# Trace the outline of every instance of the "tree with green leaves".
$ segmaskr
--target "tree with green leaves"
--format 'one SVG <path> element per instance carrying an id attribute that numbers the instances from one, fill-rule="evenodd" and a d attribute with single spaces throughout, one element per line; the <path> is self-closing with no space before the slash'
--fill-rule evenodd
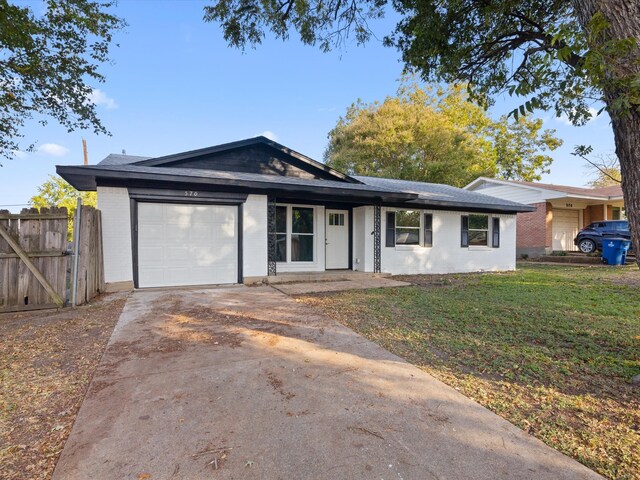
<path id="1" fill-rule="evenodd" d="M 109 1 L 75 0 L 45 0 L 43 13 L 40 3 L 18 5 L 5 0 L 0 0 L 0 156 L 11 159 L 20 148 L 19 139 L 24 135 L 20 132 L 27 120 L 36 119 L 44 125 L 52 118 L 70 131 L 78 129 L 92 129 L 96 133 L 109 133 L 96 114 L 96 106 L 91 100 L 95 85 L 106 80 L 99 70 L 100 65 L 109 61 L 109 51 L 114 32 L 124 27 L 126 22 L 109 12 L 115 2 Z M 34 146 L 31 142 L 24 150 L 33 150 Z"/>
<path id="2" fill-rule="evenodd" d="M 441 88 L 435 87 L 421 88 L 418 84 L 404 82 L 395 97 L 388 97 L 381 103 L 366 104 L 359 101 L 353 104 L 329 135 L 329 144 L 325 153 L 325 160 L 328 165 L 351 174 L 387 177 L 463 186 L 479 176 L 488 176 L 531 181 L 540 179 L 540 174 L 545 172 L 552 159 L 542 152 L 556 149 L 562 142 L 549 130 L 541 131 L 542 121 L 523 118 L 513 120 L 504 116 L 497 121 L 493 121 L 480 106 L 468 101 L 465 90 L 460 87 Z"/>
<path id="3" fill-rule="evenodd" d="M 370 39 L 369 19 L 382 17 L 387 9 L 394 9 L 400 17 L 395 29 L 384 38 L 385 45 L 399 49 L 407 69 L 419 73 L 423 79 L 467 84 L 473 97 L 487 105 L 496 94 L 504 92 L 520 97 L 523 103 L 513 114 L 521 116 L 538 109 L 555 111 L 557 115 L 565 114 L 576 125 L 584 124 L 591 116 L 589 107 L 593 104 L 603 105 L 610 117 L 621 171 L 623 192 L 635 250 L 640 252 L 640 2 L 635 0 L 455 0 L 357 0 L 352 2 L 309 0 L 260 1 L 256 0 L 222 0 L 205 7 L 205 21 L 220 22 L 225 37 L 231 45 L 243 48 L 247 45 L 260 43 L 268 31 L 285 40 L 295 31 L 306 44 L 317 44 L 325 50 L 340 46 L 349 35 L 361 44 Z"/>
<path id="4" fill-rule="evenodd" d="M 73 223 L 77 206 L 77 199 L 81 197 L 83 205 L 97 207 L 97 196 L 96 192 L 80 192 L 63 179 L 50 174 L 48 180 L 38 187 L 38 193 L 30 198 L 30 204 L 37 208 L 66 207 L 69 219 L 68 238 L 71 241 L 73 229 Z"/>

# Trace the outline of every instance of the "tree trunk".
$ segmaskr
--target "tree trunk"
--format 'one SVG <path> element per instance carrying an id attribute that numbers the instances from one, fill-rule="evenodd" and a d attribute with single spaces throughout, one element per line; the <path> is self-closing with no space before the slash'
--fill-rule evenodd
<path id="1" fill-rule="evenodd" d="M 630 224 L 634 251 L 636 252 L 636 262 L 640 265 L 640 105 L 632 104 L 629 110 L 623 111 L 612 108 L 613 101 L 626 93 L 623 87 L 615 86 L 605 78 L 605 84 L 601 85 L 607 110 L 611 118 L 617 154 L 620 164 L 622 183 L 626 212 Z M 572 3 L 583 30 L 588 31 L 588 24 L 595 13 L 601 12 L 610 24 L 606 32 L 607 38 L 613 40 L 635 38 L 637 43 L 635 53 L 626 57 L 615 59 L 606 65 L 606 71 L 609 79 L 615 80 L 620 73 L 640 75 L 640 3 L 636 0 L 573 0 Z"/>

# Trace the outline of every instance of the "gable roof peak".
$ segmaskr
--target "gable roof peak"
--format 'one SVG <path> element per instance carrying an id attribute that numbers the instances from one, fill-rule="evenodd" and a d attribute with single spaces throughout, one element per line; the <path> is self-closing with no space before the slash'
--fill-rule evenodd
<path id="1" fill-rule="evenodd" d="M 486 177 L 479 177 L 463 188 L 470 189 L 483 183 L 488 183 L 514 185 L 526 188 L 541 190 L 547 190 L 564 193 L 568 195 L 578 195 L 607 198 L 615 198 L 622 197 L 622 190 L 620 185 L 616 185 L 612 186 L 595 188 L 591 187 L 579 187 L 549 183 L 535 182 L 515 180 L 509 180 Z"/>
<path id="2" fill-rule="evenodd" d="M 260 135 L 246 139 L 179 153 L 135 162 L 136 165 L 143 166 L 161 166 L 168 165 L 202 156 L 215 154 L 227 151 L 249 147 L 257 145 L 264 145 L 280 152 L 300 162 L 317 171 L 321 171 L 337 180 L 352 183 L 363 183 L 353 177 L 345 174 L 309 157 L 264 136 Z"/>

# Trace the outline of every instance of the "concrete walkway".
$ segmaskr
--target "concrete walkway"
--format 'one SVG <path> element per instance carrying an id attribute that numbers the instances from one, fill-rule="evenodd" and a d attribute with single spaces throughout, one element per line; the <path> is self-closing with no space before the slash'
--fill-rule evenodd
<path id="1" fill-rule="evenodd" d="M 600 479 L 595 473 L 552 449 L 418 369 L 317 312 L 268 286 L 161 292 L 134 292 L 124 309 L 54 473 L 54 479 L 400 479 Z"/>
<path id="2" fill-rule="evenodd" d="M 366 277 L 361 278 L 344 280 L 312 282 L 301 282 L 278 284 L 271 285 L 272 287 L 288 295 L 301 295 L 313 293 L 336 292 L 349 290 L 411 286 L 411 283 L 386 278 Z"/>

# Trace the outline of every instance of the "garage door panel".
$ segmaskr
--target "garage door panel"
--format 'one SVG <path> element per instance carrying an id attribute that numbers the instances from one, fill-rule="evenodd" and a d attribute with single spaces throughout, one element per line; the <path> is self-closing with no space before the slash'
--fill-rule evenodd
<path id="1" fill-rule="evenodd" d="M 552 227 L 553 241 L 552 246 L 553 250 L 566 251 L 576 251 L 577 247 L 574 245 L 573 241 L 579 230 L 579 219 L 580 211 L 578 210 L 562 209 L 553 209 L 553 222 Z"/>
<path id="2" fill-rule="evenodd" d="M 237 283 L 238 254 L 237 227 L 237 206 L 160 204 L 140 203 L 138 210 L 138 278 L 140 287 L 208 284 Z"/>
<path id="3" fill-rule="evenodd" d="M 162 204 L 145 203 L 144 206 L 145 214 L 144 218 L 139 218 L 139 223 L 146 223 L 144 222 L 153 223 L 163 223 L 164 211 Z"/>
<path id="4" fill-rule="evenodd" d="M 151 265 L 156 264 L 160 265 L 162 263 L 163 253 L 164 249 L 160 246 L 147 246 L 139 245 L 139 252 L 138 257 L 139 263 L 142 263 Z"/>
<path id="5" fill-rule="evenodd" d="M 196 224 L 191 231 L 191 238 L 197 241 L 205 241 L 214 238 L 215 234 L 215 226 L 212 224 Z"/>
<path id="6" fill-rule="evenodd" d="M 188 229 L 174 226 L 172 225 L 166 225 L 164 230 L 165 234 L 165 240 L 169 243 L 185 243 L 189 242 L 190 238 L 190 233 Z"/>
<path id="7" fill-rule="evenodd" d="M 147 267 L 144 269 L 139 269 L 139 282 L 140 286 L 157 286 L 165 284 L 164 277 L 164 268 L 158 267 Z"/>
<path id="8" fill-rule="evenodd" d="M 190 259 L 190 251 L 191 249 L 187 246 L 167 246 L 164 250 L 164 260 L 170 265 L 174 264 L 178 261 L 180 265 L 186 266 Z"/>
<path id="9" fill-rule="evenodd" d="M 164 225 L 157 223 L 148 223 L 144 225 L 144 227 L 148 235 L 143 238 L 140 238 L 139 245 L 148 245 L 152 246 L 157 243 L 158 240 L 162 241 L 164 238 Z M 139 224 L 139 228 L 142 226 Z"/>

